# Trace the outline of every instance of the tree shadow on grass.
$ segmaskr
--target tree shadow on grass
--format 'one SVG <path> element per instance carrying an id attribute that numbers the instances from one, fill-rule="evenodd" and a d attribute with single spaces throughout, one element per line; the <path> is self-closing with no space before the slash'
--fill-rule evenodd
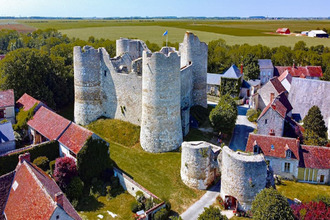
<path id="1" fill-rule="evenodd" d="M 88 195 L 84 195 L 82 199 L 79 202 L 79 203 L 76 208 L 77 211 L 96 211 L 104 207 L 104 205 L 103 203 L 98 201 L 94 196 Z"/>

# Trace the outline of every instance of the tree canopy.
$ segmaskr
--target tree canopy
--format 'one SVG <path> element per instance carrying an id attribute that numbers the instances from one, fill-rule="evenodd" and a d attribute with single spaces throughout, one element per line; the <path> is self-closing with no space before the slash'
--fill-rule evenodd
<path id="1" fill-rule="evenodd" d="M 226 220 L 229 219 L 225 216 L 221 214 L 221 210 L 217 208 L 213 207 L 215 206 L 212 206 L 204 208 L 204 212 L 203 213 L 199 215 L 198 220 Z"/>
<path id="2" fill-rule="evenodd" d="M 247 80 L 254 79 L 258 79 L 260 74 L 260 70 L 259 68 L 258 61 L 257 57 L 253 54 L 249 54 L 244 58 L 243 62 L 244 68 L 244 78 Z"/>

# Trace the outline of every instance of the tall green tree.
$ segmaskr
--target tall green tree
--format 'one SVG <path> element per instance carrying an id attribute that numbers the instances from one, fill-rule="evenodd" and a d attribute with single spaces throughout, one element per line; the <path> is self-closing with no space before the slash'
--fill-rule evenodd
<path id="1" fill-rule="evenodd" d="M 226 133 L 231 133 L 235 125 L 238 113 L 237 108 L 237 106 L 233 98 L 228 94 L 221 96 L 217 106 L 211 111 L 209 118 L 212 125 L 217 131 L 220 131 Z"/>
<path id="2" fill-rule="evenodd" d="M 303 120 L 303 126 L 305 130 L 304 135 L 304 142 L 305 144 L 314 145 L 325 145 L 327 142 L 327 129 L 325 125 L 325 120 L 324 122 L 323 117 L 319 108 L 319 107 L 314 105 L 314 106 L 310 108 L 307 114 Z"/>
<path id="3" fill-rule="evenodd" d="M 272 188 L 266 188 L 261 191 L 261 192 L 257 194 L 253 202 L 252 203 L 252 208 L 251 210 L 253 215 L 253 219 L 262 220 L 266 219 L 279 220 L 285 219 L 286 220 L 294 220 L 294 216 L 291 208 L 290 207 L 288 202 L 285 197 L 281 195 L 278 191 Z"/>
<path id="4" fill-rule="evenodd" d="M 243 62 L 244 68 L 244 78 L 247 80 L 254 79 L 258 79 L 260 74 L 260 70 L 259 68 L 258 61 L 257 57 L 253 54 L 249 54 L 244 58 Z"/>

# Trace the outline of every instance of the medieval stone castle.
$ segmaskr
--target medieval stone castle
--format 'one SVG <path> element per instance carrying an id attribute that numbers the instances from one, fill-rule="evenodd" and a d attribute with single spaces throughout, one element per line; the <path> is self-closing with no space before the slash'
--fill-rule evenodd
<path id="1" fill-rule="evenodd" d="M 78 46 L 74 48 L 74 75 L 75 97 L 74 117 L 76 123 L 86 125 L 102 116 L 119 119 L 141 126 L 140 141 L 143 149 L 150 152 L 164 152 L 174 150 L 181 145 L 183 138 L 189 131 L 190 108 L 195 105 L 207 106 L 207 96 L 206 89 L 208 45 L 200 40 L 194 34 L 187 32 L 184 37 L 184 41 L 180 44 L 179 51 L 171 47 L 163 47 L 160 52 L 152 53 L 143 41 L 122 38 L 116 41 L 116 57 L 111 58 L 104 48 L 95 49 L 87 46 L 82 49 Z"/>

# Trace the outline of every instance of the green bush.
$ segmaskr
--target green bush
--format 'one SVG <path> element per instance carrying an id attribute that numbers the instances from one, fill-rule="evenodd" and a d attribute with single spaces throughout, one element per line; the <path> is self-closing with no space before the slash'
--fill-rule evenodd
<path id="1" fill-rule="evenodd" d="M 260 110 L 250 109 L 248 109 L 246 115 L 249 121 L 251 122 L 255 122 L 258 118 L 261 112 Z"/>
<path id="2" fill-rule="evenodd" d="M 47 157 L 45 156 L 39 156 L 41 157 L 37 157 L 33 162 L 33 164 L 34 164 L 40 168 L 45 171 L 49 169 L 49 161 Z"/>
<path id="3" fill-rule="evenodd" d="M 49 167 L 52 175 L 53 175 L 55 168 L 55 166 L 56 160 L 53 160 L 49 162 Z"/>
<path id="4" fill-rule="evenodd" d="M 143 204 L 136 201 L 135 201 L 131 203 L 131 210 L 133 213 L 137 213 L 135 212 L 139 211 L 143 209 Z"/>
<path id="5" fill-rule="evenodd" d="M 207 119 L 208 121 L 209 111 L 208 109 L 203 107 L 199 105 L 197 105 L 190 108 L 190 115 L 196 119 L 199 125 L 203 124 Z"/>
<path id="6" fill-rule="evenodd" d="M 147 199 L 146 198 L 145 205 L 145 210 L 148 210 L 152 208 L 153 206 L 153 202 L 151 198 Z"/>
<path id="7" fill-rule="evenodd" d="M 169 211 L 165 208 L 163 208 L 161 209 L 155 213 L 153 219 L 156 220 L 166 220 L 168 219 Z"/>
<path id="8" fill-rule="evenodd" d="M 81 179 L 77 176 L 75 177 L 73 177 L 66 191 L 66 194 L 70 201 L 77 200 L 78 200 L 82 197 L 84 186 L 84 185 Z"/>
<path id="9" fill-rule="evenodd" d="M 15 169 L 18 163 L 18 156 L 27 152 L 29 152 L 31 161 L 33 161 L 38 157 L 42 156 L 46 156 L 50 161 L 55 160 L 58 156 L 59 158 L 59 145 L 57 141 L 52 141 L 42 144 L 38 145 L 30 149 L 19 152 L 13 153 L 7 156 L 1 157 L 0 158 L 0 175 L 6 174 L 7 173 Z"/>
<path id="10" fill-rule="evenodd" d="M 27 127 L 27 122 L 33 117 L 34 111 L 34 110 L 38 104 L 36 103 L 32 108 L 26 111 L 23 110 L 23 108 L 20 109 L 16 116 L 16 124 L 13 125 L 13 128 L 15 131 L 22 130 L 22 129 L 27 130 L 28 126 Z"/>
<path id="11" fill-rule="evenodd" d="M 212 219 L 221 220 L 227 220 L 227 217 L 221 214 L 221 213 L 220 209 L 213 207 L 215 206 L 211 206 L 208 208 L 204 208 L 204 212 L 199 215 L 198 220 L 214 220 Z"/>

